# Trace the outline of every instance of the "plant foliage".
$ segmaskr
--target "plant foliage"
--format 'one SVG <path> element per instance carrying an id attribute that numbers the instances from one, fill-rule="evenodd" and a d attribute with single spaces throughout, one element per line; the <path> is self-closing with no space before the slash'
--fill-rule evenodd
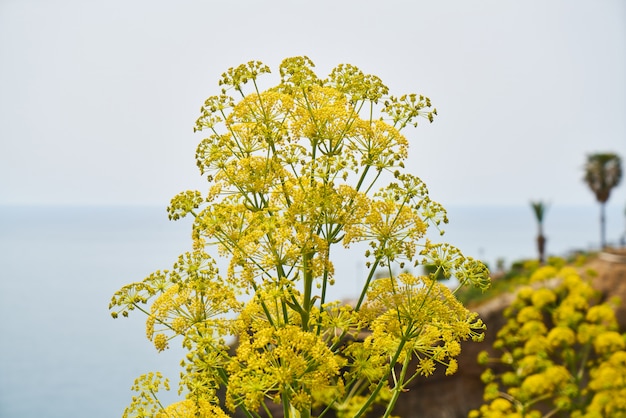
<path id="1" fill-rule="evenodd" d="M 268 405 L 279 404 L 285 417 L 335 416 L 352 418 L 364 416 L 377 401 L 385 404 L 387 418 L 407 384 L 418 375 L 430 375 L 440 364 L 454 374 L 461 340 L 482 338 L 483 323 L 456 300 L 453 292 L 434 277 L 456 277 L 460 285 L 489 286 L 488 270 L 481 262 L 463 255 L 456 247 L 427 240 L 427 230 L 448 221 L 444 208 L 430 198 L 425 184 L 417 177 L 404 171 L 409 143 L 401 131 L 423 119 L 432 122 L 436 112 L 427 97 L 414 94 L 391 96 L 379 77 L 365 74 L 352 65 L 338 65 L 326 79 L 318 78 L 308 57 L 286 58 L 279 67 L 280 83 L 261 92 L 257 79 L 271 70 L 256 60 L 229 70 L 220 79 L 221 93 L 206 99 L 194 129 L 208 133 L 197 147 L 196 162 L 201 174 L 208 180 L 207 191 L 184 191 L 173 198 L 168 209 L 171 220 L 193 215 L 193 251 L 182 255 L 171 270 L 156 272 L 141 282 L 126 285 L 114 295 L 110 306 L 114 317 L 139 309 L 147 314 L 147 337 L 162 351 L 178 336 L 189 353 L 182 363 L 181 402 L 156 409 L 166 416 L 221 416 L 236 411 L 250 417 L 273 414 Z M 363 258 L 367 269 L 364 286 L 353 304 L 329 300 L 329 287 L 346 277 L 335 277 L 331 249 L 361 242 L 370 245 Z M 393 272 L 420 264 L 437 266 L 430 276 Z M 213 246 L 229 261 L 227 271 L 221 273 L 206 248 Z M 125 416 L 144 416 L 147 406 L 140 402 L 127 408 Z M 234 353 L 226 343 L 231 336 L 239 343 Z M 373 280 L 380 269 L 386 270 L 386 277 Z M 139 383 L 139 393 L 153 393 Z"/>
<path id="2" fill-rule="evenodd" d="M 493 346 L 496 356 L 483 351 L 479 356 L 479 363 L 491 366 L 483 373 L 482 378 L 486 385 L 484 395 L 486 403 L 478 410 L 472 411 L 469 416 L 473 418 L 526 417 L 556 417 L 593 418 L 626 416 L 626 338 L 619 333 L 612 303 L 598 303 L 599 294 L 571 267 L 544 266 L 533 273 L 530 284 L 519 289 L 516 300 L 505 312 L 507 323 L 499 332 Z"/>

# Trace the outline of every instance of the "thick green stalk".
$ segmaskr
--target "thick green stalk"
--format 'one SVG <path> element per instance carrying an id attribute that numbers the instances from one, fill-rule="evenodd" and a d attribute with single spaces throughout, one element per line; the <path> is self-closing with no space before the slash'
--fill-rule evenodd
<path id="1" fill-rule="evenodd" d="M 396 381 L 396 385 L 393 390 L 392 398 L 389 400 L 388 405 L 383 418 L 388 418 L 393 410 L 398 399 L 404 388 L 403 383 L 404 382 L 411 357 L 407 355 L 403 363 L 400 378 Z"/>
<path id="2" fill-rule="evenodd" d="M 364 170 L 359 179 L 357 184 L 355 188 L 355 190 L 359 191 L 366 177 L 370 167 L 371 167 L 371 165 L 367 165 Z"/>
<path id="3" fill-rule="evenodd" d="M 357 303 L 355 307 L 355 311 L 358 311 L 365 298 L 365 296 L 369 287 L 370 283 L 374 276 L 375 271 L 378 266 L 380 262 L 380 258 L 377 258 L 374 262 L 371 268 L 365 283 L 363 287 L 359 298 Z"/>
<path id="4" fill-rule="evenodd" d="M 306 252 L 308 253 L 303 254 L 303 262 L 304 294 L 303 298 L 304 298 L 302 307 L 303 307 L 301 314 L 302 322 L 302 329 L 306 331 L 308 330 L 311 307 L 313 279 L 310 262 L 313 257 L 312 253 Z"/>
<path id="5" fill-rule="evenodd" d="M 290 412 L 291 414 L 291 406 L 289 402 L 289 398 L 287 395 L 285 391 L 281 394 L 281 398 L 283 409 L 283 418 L 289 418 L 291 417 Z"/>
<path id="6" fill-rule="evenodd" d="M 303 411 L 300 411 L 300 418 L 311 418 L 311 411 L 308 409 L 307 409 Z"/>
<path id="7" fill-rule="evenodd" d="M 386 383 L 396 364 L 405 344 L 406 344 L 406 340 L 403 338 L 400 343 L 394 355 L 389 364 L 389 370 L 380 380 L 374 391 L 371 392 L 366 402 L 362 406 L 357 413 L 353 418 L 359 418 L 364 414 L 374 401 L 382 388 Z"/>

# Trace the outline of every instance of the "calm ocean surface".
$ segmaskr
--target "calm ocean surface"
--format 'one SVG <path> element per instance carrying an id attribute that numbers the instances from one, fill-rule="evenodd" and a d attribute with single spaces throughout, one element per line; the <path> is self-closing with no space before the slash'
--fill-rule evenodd
<path id="1" fill-rule="evenodd" d="M 173 348 L 158 355 L 144 336 L 144 317 L 138 313 L 130 318 L 111 319 L 108 310 L 109 297 L 123 285 L 141 279 L 156 269 L 168 268 L 180 253 L 189 250 L 190 221 L 169 222 L 164 208 L 154 207 L 22 207 L 0 207 L 0 361 L 0 418 L 55 418 L 82 417 L 101 418 L 120 417 L 131 396 L 130 388 L 135 377 L 145 372 L 160 370 L 174 382 L 171 395 L 163 395 L 166 402 L 173 400 L 177 388 L 178 364 L 183 352 Z M 496 259 L 503 258 L 508 266 L 514 260 L 535 257 L 536 224 L 530 206 L 510 207 L 448 207 L 450 222 L 442 239 L 461 248 L 465 254 L 480 258 L 495 266 Z M 581 207 L 550 207 L 545 219 L 548 253 L 562 255 L 572 250 L 596 248 L 599 240 L 598 205 Z M 363 251 L 357 250 L 351 253 L 337 252 L 335 297 L 353 297 L 365 271 L 358 260 Z M 614 204 L 607 207 L 607 239 L 617 244 L 625 229 L 623 207 Z"/>

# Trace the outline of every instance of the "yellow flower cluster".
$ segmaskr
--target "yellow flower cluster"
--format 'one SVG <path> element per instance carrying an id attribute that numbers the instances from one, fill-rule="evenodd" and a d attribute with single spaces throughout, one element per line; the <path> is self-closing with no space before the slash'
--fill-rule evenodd
<path id="1" fill-rule="evenodd" d="M 186 399 L 167 406 L 164 410 L 158 412 L 155 416 L 155 418 L 190 418 L 201 417 L 224 418 L 230 417 L 219 407 L 203 399 L 194 400 L 190 399 Z"/>
<path id="2" fill-rule="evenodd" d="M 301 400 L 298 410 L 310 410 L 315 391 L 322 391 L 333 386 L 333 378 L 339 374 L 339 370 L 344 361 L 333 353 L 326 344 L 313 333 L 303 331 L 299 326 L 287 325 L 281 328 L 266 327 L 248 338 L 240 341 L 237 354 L 228 365 L 229 379 L 227 398 L 228 405 L 233 409 L 242 404 L 248 409 L 255 410 L 259 408 L 264 397 L 279 400 L 296 397 Z"/>
<path id="3" fill-rule="evenodd" d="M 142 282 L 127 285 L 114 295 L 110 306 L 115 317 L 137 309 L 147 314 L 146 335 L 161 352 L 179 335 L 188 353 L 182 364 L 181 388 L 187 399 L 158 411 L 162 416 L 220 416 L 218 393 L 227 393 L 221 404 L 255 418 L 270 400 L 282 404 L 284 417 L 295 417 L 335 411 L 339 417 L 363 417 L 376 402 L 387 404 L 384 418 L 390 418 L 398 397 L 417 375 L 430 375 L 438 365 L 445 365 L 447 374 L 455 373 L 462 340 L 481 340 L 484 324 L 457 301 L 453 291 L 435 279 L 456 277 L 461 286 L 468 284 L 485 290 L 489 285 L 489 273 L 485 265 L 447 244 L 430 242 L 427 231 L 433 226 L 443 235 L 442 225 L 448 222 L 446 210 L 430 198 L 426 185 L 416 176 L 404 172 L 409 142 L 401 131 L 408 126 L 416 126 L 419 117 L 433 122 L 436 111 L 427 97 L 414 94 L 391 96 L 379 77 L 365 74 L 352 65 L 338 65 L 325 80 L 315 75 L 313 62 L 305 56 L 285 59 L 279 67 L 280 83 L 262 92 L 256 80 L 271 70 L 256 60 L 228 70 L 222 76 L 220 93 L 205 100 L 194 130 L 208 132 L 196 149 L 196 165 L 209 183 L 205 191 L 184 191 L 173 198 L 167 210 L 172 220 L 193 215 L 193 251 L 182 256 L 170 271 L 157 271 Z M 328 288 L 342 278 L 336 277 L 330 251 L 336 245 L 350 246 L 360 241 L 369 245 L 364 261 L 367 271 L 358 299 L 352 307 L 328 299 Z M 205 247 L 214 245 L 229 262 L 225 277 L 220 276 Z M 395 273 L 396 269 L 419 268 L 434 266 L 435 272 L 425 276 Z M 224 342 L 233 336 L 239 346 L 233 354 Z M 389 273 L 386 279 L 374 280 L 382 267 Z"/>
<path id="4" fill-rule="evenodd" d="M 401 274 L 396 278 L 379 279 L 373 282 L 368 293 L 368 299 L 361 312 L 373 333 L 364 340 L 370 343 L 372 353 L 383 358 L 396 357 L 402 362 L 414 356 L 419 359 L 418 374 L 431 375 L 437 363 L 447 365 L 446 374 L 453 374 L 458 367 L 455 358 L 461 351 L 459 341 L 469 339 L 480 340 L 484 326 L 475 314 L 471 313 L 451 295 L 449 288 L 441 283 L 424 276 L 416 277 L 409 274 Z"/>
<path id="5" fill-rule="evenodd" d="M 595 392 L 585 414 L 580 416 L 585 418 L 602 417 L 611 417 L 626 416 L 626 351 L 616 351 L 607 360 L 603 362 L 595 369 L 590 372 L 591 379 L 589 383 L 589 388 Z"/>
<path id="6" fill-rule="evenodd" d="M 626 403 L 619 397 L 626 394 L 626 338 L 616 331 L 617 324 L 612 307 L 605 303 L 597 304 L 597 293 L 573 268 L 565 267 L 558 269 L 553 266 L 546 266 L 535 271 L 530 279 L 533 285 L 520 288 L 516 299 L 505 313 L 508 321 L 498 334 L 494 348 L 503 354 L 495 360 L 485 351 L 479 357 L 479 363 L 487 364 L 495 361 L 501 364 L 495 368 L 488 368 L 481 377 L 485 383 L 485 400 L 489 402 L 470 413 L 470 417 L 549 416 L 559 413 L 569 416 L 581 418 L 626 416 Z"/>
<path id="7" fill-rule="evenodd" d="M 132 397 L 132 402 L 124 411 L 123 418 L 145 418 L 154 416 L 162 409 L 156 395 L 160 389 L 170 390 L 168 379 L 164 379 L 160 372 L 155 373 L 151 372 L 150 373 L 142 375 L 136 379 L 131 389 L 139 394 Z"/>

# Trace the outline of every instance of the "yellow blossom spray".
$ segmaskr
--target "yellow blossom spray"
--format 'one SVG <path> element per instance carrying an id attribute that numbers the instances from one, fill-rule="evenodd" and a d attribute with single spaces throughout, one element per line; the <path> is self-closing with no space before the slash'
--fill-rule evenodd
<path id="1" fill-rule="evenodd" d="M 182 255 L 171 270 L 157 271 L 143 281 L 127 285 L 112 297 L 113 317 L 137 309 L 147 314 L 147 335 L 158 351 L 167 348 L 173 338 L 179 337 L 188 353 L 182 364 L 181 392 L 186 399 L 166 408 L 156 407 L 165 416 L 218 416 L 237 411 L 245 416 L 323 417 L 328 414 L 352 418 L 365 416 L 377 404 L 383 405 L 383 417 L 390 417 L 398 398 L 417 375 L 431 375 L 437 366 L 444 366 L 448 374 L 455 373 L 461 340 L 482 338 L 483 322 L 456 300 L 454 292 L 435 278 L 457 278 L 459 286 L 472 285 L 485 289 L 489 284 L 488 271 L 482 262 L 463 255 L 456 247 L 427 240 L 427 229 L 448 222 L 444 208 L 430 198 L 425 183 L 405 170 L 409 142 L 401 132 L 408 127 L 415 127 L 420 119 L 432 122 L 437 112 L 427 97 L 414 94 L 393 96 L 378 77 L 365 74 L 353 65 L 339 65 L 324 79 L 318 78 L 309 57 L 286 58 L 279 67 L 280 83 L 262 92 L 256 80 L 271 73 L 267 65 L 254 61 L 229 69 L 220 79 L 221 92 L 205 101 L 194 130 L 207 133 L 197 147 L 196 162 L 201 174 L 208 180 L 206 191 L 184 191 L 173 198 L 168 209 L 171 220 L 193 215 L 193 251 Z M 337 246 L 349 247 L 358 242 L 367 242 L 365 283 L 353 305 L 328 299 L 329 289 L 340 277 L 335 277 L 331 254 Z M 213 247 L 229 261 L 227 271 L 221 273 L 206 248 Z M 124 416 L 144 416 L 145 405 L 131 404 Z M 406 269 L 436 266 L 430 275 L 413 275 Z M 225 342 L 232 336 L 238 343 L 234 351 Z M 373 280 L 382 269 L 385 278 Z"/>

